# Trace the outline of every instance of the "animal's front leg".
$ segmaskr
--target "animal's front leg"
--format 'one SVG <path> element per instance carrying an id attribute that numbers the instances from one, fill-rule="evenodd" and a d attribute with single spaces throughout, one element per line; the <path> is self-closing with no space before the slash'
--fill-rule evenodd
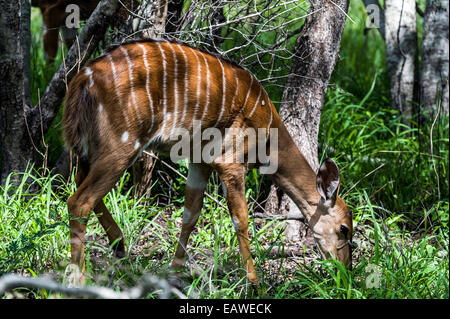
<path id="1" fill-rule="evenodd" d="M 183 267 L 186 249 L 189 237 L 194 228 L 200 214 L 203 202 L 204 193 L 207 183 L 212 171 L 210 167 L 202 164 L 196 164 L 190 163 L 185 195 L 185 208 L 183 214 L 182 230 L 181 231 L 174 259 L 171 265 L 171 269 L 177 269 Z"/>
<path id="2" fill-rule="evenodd" d="M 250 250 L 250 246 L 248 236 L 248 208 L 245 195 L 245 168 L 239 164 L 231 164 L 231 166 L 221 170 L 219 173 L 222 180 L 226 187 L 228 208 L 229 208 L 233 224 L 237 234 L 239 246 L 243 264 L 246 270 L 248 279 L 253 285 L 258 285 L 258 282 L 256 272 Z"/>

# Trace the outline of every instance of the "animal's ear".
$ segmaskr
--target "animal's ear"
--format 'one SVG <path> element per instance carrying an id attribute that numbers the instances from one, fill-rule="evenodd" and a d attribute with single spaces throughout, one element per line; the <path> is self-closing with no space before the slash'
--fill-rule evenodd
<path id="1" fill-rule="evenodd" d="M 327 158 L 322 163 L 317 174 L 316 179 L 316 184 L 317 190 L 321 197 L 326 201 L 331 200 L 331 206 L 334 206 L 336 198 L 340 184 L 339 170 L 335 162 L 331 159 Z"/>

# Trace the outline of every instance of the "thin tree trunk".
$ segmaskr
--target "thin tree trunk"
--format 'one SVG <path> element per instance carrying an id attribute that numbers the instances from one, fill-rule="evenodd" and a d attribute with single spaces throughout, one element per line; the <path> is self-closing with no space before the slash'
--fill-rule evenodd
<path id="1" fill-rule="evenodd" d="M 424 18 L 423 28 L 424 28 L 423 34 L 422 53 L 420 73 L 420 103 L 424 111 L 436 111 L 439 104 L 441 105 L 441 110 L 448 114 L 449 110 L 449 93 L 448 89 L 449 61 L 449 0 L 427 0 Z"/>
<path id="2" fill-rule="evenodd" d="M 2 77 L 2 84 L 0 88 L 0 135 L 1 167 L 0 185 L 4 183 L 10 172 L 22 172 L 26 170 L 29 161 L 36 161 L 37 155 L 33 143 L 39 144 L 38 138 L 31 139 L 24 120 L 25 113 L 30 104 L 29 72 L 30 42 L 30 16 L 31 8 L 28 0 L 12 1 L 0 0 L 0 42 L 1 46 L 0 53 L 0 73 Z"/>
<path id="3" fill-rule="evenodd" d="M 139 30 L 143 30 L 142 31 L 143 36 L 149 38 L 158 39 L 162 38 L 165 34 L 167 17 L 168 13 L 168 0 L 156 0 L 151 3 L 144 3 L 141 5 L 145 6 L 144 15 L 147 21 L 143 26 L 141 23 Z"/>
<path id="4" fill-rule="evenodd" d="M 298 38 L 295 47 L 295 52 L 290 73 L 285 86 L 280 109 L 280 115 L 297 145 L 315 172 L 318 168 L 318 134 L 321 112 L 329 80 L 337 60 L 341 37 L 345 25 L 348 0 L 333 1 L 315 0 L 310 2 L 310 12 L 315 12 L 308 17 Z M 266 209 L 273 214 L 301 214 L 296 206 L 286 194 L 277 195 L 278 191 L 272 186 Z M 288 241 L 298 241 L 306 236 L 307 230 L 305 225 L 297 220 L 288 220 L 285 234 Z M 310 242 L 310 238 L 305 241 Z"/>
<path id="5" fill-rule="evenodd" d="M 391 107 L 399 111 L 404 117 L 406 121 L 412 118 L 414 111 L 414 102 L 418 99 L 414 96 L 417 76 L 417 43 L 416 20 L 416 5 L 415 0 L 385 0 L 385 30 L 386 52 L 386 59 L 390 77 L 391 97 Z"/>
<path id="6" fill-rule="evenodd" d="M 137 199 L 142 197 L 146 198 L 150 198 L 151 192 L 150 186 L 151 187 L 153 168 L 156 163 L 150 155 L 143 153 L 141 156 L 132 167 L 133 183 L 135 188 L 134 190 L 134 194 Z"/>

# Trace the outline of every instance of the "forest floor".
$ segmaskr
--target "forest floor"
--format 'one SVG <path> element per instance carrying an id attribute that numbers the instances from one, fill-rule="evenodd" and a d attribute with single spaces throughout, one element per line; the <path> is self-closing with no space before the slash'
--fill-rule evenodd
<path id="1" fill-rule="evenodd" d="M 120 259 L 113 256 L 103 230 L 94 216 L 90 217 L 87 236 L 87 285 L 104 286 L 120 291 L 136 285 L 144 274 L 149 273 L 167 279 L 189 298 L 444 298 L 448 295 L 448 230 L 437 228 L 426 232 L 401 229 L 400 224 L 370 215 L 376 210 L 369 204 L 356 215 L 354 241 L 358 246 L 353 255 L 353 270 L 348 270 L 336 261 L 325 261 L 321 259 L 313 242 L 307 242 L 303 245 L 286 243 L 283 233 L 286 221 L 250 219 L 249 238 L 260 285 L 257 293 L 247 282 L 240 258 L 236 236 L 226 209 L 209 199 L 205 199 L 205 208 L 190 239 L 187 264 L 181 273 L 173 274 L 169 269 L 177 243 L 182 217 L 182 201 L 165 206 L 155 196 L 147 202 L 134 199 L 129 191 L 120 191 L 129 175 L 124 175 L 117 188 L 106 197 L 105 202 L 124 233 L 127 255 Z M 31 276 L 51 275 L 56 281 L 64 282 L 66 268 L 70 261 L 70 253 L 65 202 L 74 185 L 69 184 L 65 194 L 55 193 L 49 187 L 49 178 L 42 178 L 42 190 L 30 200 L 25 199 L 26 193 L 6 197 L 4 191 L 0 197 L 0 235 L 7 240 L 0 242 L 0 270 Z M 61 294 L 23 288 L 15 290 L 13 297 L 32 298 L 63 298 Z M 159 296 L 156 292 L 146 297 L 153 298 Z M 215 196 L 224 205 L 224 200 L 220 195 Z M 289 254 L 290 249 L 296 252 L 295 257 Z M 214 195 L 214 186 L 210 186 L 210 193 Z"/>

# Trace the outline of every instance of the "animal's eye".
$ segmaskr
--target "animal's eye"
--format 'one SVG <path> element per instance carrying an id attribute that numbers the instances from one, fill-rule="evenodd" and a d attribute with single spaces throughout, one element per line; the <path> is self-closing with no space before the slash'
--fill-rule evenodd
<path id="1" fill-rule="evenodd" d="M 348 216 L 353 216 L 353 211 L 349 210 L 347 213 Z"/>
<path id="2" fill-rule="evenodd" d="M 349 230 L 345 225 L 341 225 L 340 227 L 340 231 L 347 239 L 347 237 Z"/>

